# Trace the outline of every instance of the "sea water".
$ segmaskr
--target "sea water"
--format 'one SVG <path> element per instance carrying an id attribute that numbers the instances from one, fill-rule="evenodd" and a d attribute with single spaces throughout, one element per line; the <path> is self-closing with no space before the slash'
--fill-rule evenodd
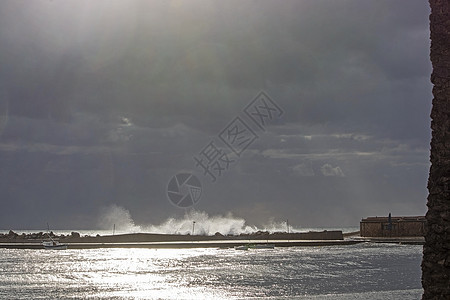
<path id="1" fill-rule="evenodd" d="M 420 299 L 422 292 L 420 280 L 421 276 L 420 266 L 423 246 L 410 245 L 362 243 L 357 245 L 337 246 L 277 248 L 273 249 L 252 249 L 245 251 L 230 249 L 126 249 L 52 250 L 24 250 L 0 249 L 0 299 Z"/>

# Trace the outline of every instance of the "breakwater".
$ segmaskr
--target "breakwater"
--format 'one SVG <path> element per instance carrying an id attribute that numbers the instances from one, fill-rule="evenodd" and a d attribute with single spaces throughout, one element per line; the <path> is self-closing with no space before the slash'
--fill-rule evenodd
<path id="1" fill-rule="evenodd" d="M 101 236 L 81 236 L 78 232 L 73 232 L 69 235 L 57 235 L 51 232 L 49 234 L 43 233 L 20 234 L 10 231 L 9 233 L 0 235 L 0 248 L 29 249 L 42 249 L 42 241 L 48 239 L 49 236 L 53 239 L 68 245 L 68 248 L 73 249 L 108 248 L 209 248 L 213 247 L 218 248 L 226 248 L 249 244 L 265 244 L 269 242 L 277 247 L 310 246 L 342 245 L 356 243 L 355 241 L 344 241 L 342 231 L 328 231 L 296 233 L 282 233 L 256 232 L 251 234 L 229 235 L 226 236 L 218 233 L 212 236 L 198 235 L 181 235 L 161 234 L 139 233 Z"/>
<path id="2" fill-rule="evenodd" d="M 50 237 L 61 242 L 68 243 L 128 243 L 151 242 L 173 242 L 178 241 L 182 242 L 189 241 L 216 241 L 263 240 L 269 241 L 280 240 L 343 240 L 343 235 L 342 231 L 314 231 L 298 233 L 292 233 L 278 232 L 272 233 L 260 231 L 251 234 L 229 235 L 224 235 L 217 233 L 211 236 L 205 235 L 188 235 L 140 233 L 136 233 L 112 235 L 81 236 L 78 232 L 73 232 L 69 235 L 58 235 L 51 232 L 48 234 L 43 232 L 26 234 L 19 234 L 11 231 L 7 234 L 0 234 L 0 243 L 26 243 L 39 242 Z"/>

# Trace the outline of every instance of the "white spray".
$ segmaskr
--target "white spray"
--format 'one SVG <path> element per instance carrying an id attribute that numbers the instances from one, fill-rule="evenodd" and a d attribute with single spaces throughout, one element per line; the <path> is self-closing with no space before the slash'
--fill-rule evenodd
<path id="1" fill-rule="evenodd" d="M 280 232 L 286 232 L 286 222 L 277 222 L 270 220 L 267 225 L 260 228 L 246 224 L 245 219 L 233 216 L 231 212 L 224 215 L 218 215 L 210 216 L 205 212 L 192 210 L 185 213 L 182 218 L 169 218 L 158 225 L 136 225 L 131 216 L 130 212 L 126 209 L 120 206 L 114 204 L 102 210 L 98 223 L 99 229 L 110 230 L 115 227 L 117 233 L 132 233 L 141 232 L 167 234 L 192 234 L 193 229 L 196 235 L 213 235 L 217 233 L 224 235 L 238 235 L 242 233 L 251 233 L 259 231 Z"/>

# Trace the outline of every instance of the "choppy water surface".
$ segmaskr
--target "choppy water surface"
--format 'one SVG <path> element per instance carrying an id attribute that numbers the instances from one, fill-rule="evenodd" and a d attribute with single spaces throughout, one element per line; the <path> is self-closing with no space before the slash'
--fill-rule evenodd
<path id="1" fill-rule="evenodd" d="M 18 250 L 0 249 L 0 299 L 77 299 L 81 298 L 102 299 L 249 299 L 253 298 L 284 299 L 420 299 L 422 291 L 420 282 L 422 246 L 379 244 L 366 244 L 348 246 L 282 248 L 239 251 L 232 249 L 105 249 L 54 251 L 50 250 Z"/>

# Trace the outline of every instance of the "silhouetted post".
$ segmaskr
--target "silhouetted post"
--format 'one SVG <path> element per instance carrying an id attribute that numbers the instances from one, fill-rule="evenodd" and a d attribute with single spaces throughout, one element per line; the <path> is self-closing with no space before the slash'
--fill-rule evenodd
<path id="1" fill-rule="evenodd" d="M 389 236 L 392 237 L 392 220 L 391 213 L 389 213 L 388 218 L 388 224 Z"/>
<path id="2" fill-rule="evenodd" d="M 450 299 L 450 143 L 450 38 L 450 0 L 429 0 L 431 8 L 430 22 L 431 42 L 431 50 L 430 54 L 433 70 L 431 77 L 433 85 L 433 105 L 431 113 L 431 127 L 432 131 L 431 150 L 431 165 L 428 182 L 428 211 L 426 215 L 425 236 L 425 243 L 423 252 L 422 271 L 422 285 L 424 289 L 423 299 Z"/>

